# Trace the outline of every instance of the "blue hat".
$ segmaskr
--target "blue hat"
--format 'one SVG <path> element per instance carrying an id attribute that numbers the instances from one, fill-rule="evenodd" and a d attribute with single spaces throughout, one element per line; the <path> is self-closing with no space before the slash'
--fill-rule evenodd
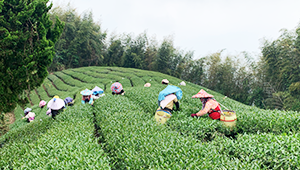
<path id="1" fill-rule="evenodd" d="M 93 93 L 91 90 L 87 89 L 84 90 L 79 93 L 83 95 L 85 96 L 90 95 Z"/>

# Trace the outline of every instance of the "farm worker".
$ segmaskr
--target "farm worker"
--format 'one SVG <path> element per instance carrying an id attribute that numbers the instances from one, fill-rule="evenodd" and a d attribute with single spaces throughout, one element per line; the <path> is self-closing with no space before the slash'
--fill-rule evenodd
<path id="1" fill-rule="evenodd" d="M 92 98 L 95 100 L 99 98 L 104 96 L 106 94 L 102 94 L 104 93 L 103 89 L 102 89 L 97 86 L 94 86 L 96 87 L 92 89 L 93 94 L 92 92 Z"/>
<path id="2" fill-rule="evenodd" d="M 51 108 L 51 115 L 54 120 L 55 118 L 58 114 L 62 112 L 65 107 L 65 103 L 64 100 L 63 100 L 59 98 L 53 98 L 48 102 L 47 106 L 50 110 Z"/>
<path id="3" fill-rule="evenodd" d="M 213 98 L 214 96 L 208 93 L 202 89 L 195 95 L 191 97 L 194 98 L 200 98 L 200 99 L 202 103 L 202 109 L 198 112 L 195 114 L 191 114 L 192 117 L 197 117 L 202 116 L 206 114 L 208 114 L 209 117 L 213 119 L 220 119 L 220 116 L 221 108 L 218 102 Z"/>
<path id="4" fill-rule="evenodd" d="M 149 83 L 147 83 L 143 86 L 146 87 L 150 87 L 152 85 Z"/>
<path id="5" fill-rule="evenodd" d="M 168 85 L 169 83 L 170 82 L 166 79 L 163 79 L 162 82 L 162 84 Z"/>
<path id="6" fill-rule="evenodd" d="M 118 95 L 124 95 L 125 93 L 125 91 L 124 91 L 121 83 L 117 82 L 113 83 L 111 86 L 112 94 L 115 95 L 115 94 Z"/>
<path id="7" fill-rule="evenodd" d="M 66 97 L 64 100 L 66 106 L 72 106 L 74 104 L 74 100 L 70 97 Z"/>
<path id="8" fill-rule="evenodd" d="M 88 103 L 92 105 L 93 105 L 94 102 L 92 96 L 92 91 L 87 89 L 84 90 L 79 93 L 82 94 L 82 98 L 81 103 L 83 104 Z"/>
<path id="9" fill-rule="evenodd" d="M 179 110 L 179 101 L 182 97 L 182 90 L 178 87 L 172 85 L 168 85 L 166 88 L 159 93 L 158 102 L 159 107 L 158 108 L 156 111 L 155 116 L 156 121 L 162 124 L 164 124 L 170 117 L 171 119 L 174 103 L 175 105 L 177 110 Z"/>
<path id="10" fill-rule="evenodd" d="M 39 104 L 39 107 L 42 108 L 46 105 L 46 101 L 42 100 L 41 100 Z"/>
<path id="11" fill-rule="evenodd" d="M 24 115 L 26 116 L 22 117 L 22 119 L 27 118 L 28 123 L 29 122 L 32 122 L 33 121 L 35 117 L 35 113 L 30 111 L 32 111 L 32 109 L 30 108 L 26 108 L 24 111 Z"/>

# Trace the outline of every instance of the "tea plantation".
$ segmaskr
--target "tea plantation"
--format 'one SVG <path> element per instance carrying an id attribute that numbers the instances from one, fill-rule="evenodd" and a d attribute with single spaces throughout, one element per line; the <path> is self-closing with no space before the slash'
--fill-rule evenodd
<path id="1" fill-rule="evenodd" d="M 300 113 L 291 111 L 263 110 L 242 104 L 206 88 L 187 82 L 187 86 L 179 86 L 182 80 L 160 73 L 136 69 L 112 67 L 85 67 L 76 69 L 71 69 L 51 74 L 44 81 L 43 85 L 30 93 L 30 102 L 26 107 L 31 107 L 37 116 L 33 122 L 29 123 L 21 119 L 24 109 L 19 106 L 14 110 L 16 121 L 10 125 L 10 131 L 4 135 L 0 137 L 0 169 L 300 169 L 300 163 Z M 197 112 L 203 107 L 199 99 L 191 99 L 192 95 L 196 94 L 201 88 L 214 95 L 216 100 L 230 109 L 236 111 L 238 117 L 237 126 L 231 129 L 224 126 L 222 122 L 213 120 L 206 116 L 198 118 L 193 118 L 189 115 Z M 174 111 L 171 119 L 165 125 L 158 125 L 154 119 L 154 113 L 157 108 L 158 93 L 166 87 L 159 82 L 167 77 L 171 84 L 176 85 L 183 89 L 183 97 L 180 101 L 180 111 Z M 56 121 L 46 115 L 46 108 L 41 109 L 37 106 L 40 100 L 49 101 L 55 94 L 61 98 L 70 97 L 75 99 L 74 106 L 66 108 L 63 113 L 57 116 Z M 105 96 L 95 101 L 94 107 L 80 103 L 81 98 L 80 91 L 86 88 L 92 89 L 96 85 L 105 90 Z M 126 94 L 122 96 L 115 96 L 111 94 L 110 85 L 117 80 L 123 85 Z M 143 87 L 146 82 L 151 83 L 151 87 Z"/>

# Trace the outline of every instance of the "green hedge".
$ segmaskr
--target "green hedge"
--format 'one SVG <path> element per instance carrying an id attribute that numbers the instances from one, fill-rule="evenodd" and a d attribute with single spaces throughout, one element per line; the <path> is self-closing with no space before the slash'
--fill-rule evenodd
<path id="1" fill-rule="evenodd" d="M 101 128 L 102 142 L 105 142 L 105 149 L 109 154 L 114 169 L 208 169 L 212 169 L 234 167 L 235 161 L 230 161 L 225 155 L 216 154 L 218 148 L 208 144 L 200 143 L 196 140 L 190 137 L 184 137 L 175 132 L 170 131 L 163 126 L 157 125 L 152 116 L 142 111 L 139 106 L 133 103 L 123 96 L 117 96 L 107 95 L 106 97 L 96 101 L 95 111 L 97 115 L 97 125 Z"/>
<path id="2" fill-rule="evenodd" d="M 109 160 L 102 148 L 94 138 L 94 126 L 93 122 L 94 118 L 91 108 L 80 105 L 76 107 L 70 107 L 58 116 L 56 120 L 52 120 L 52 118 L 43 119 L 43 121 L 39 121 L 29 124 L 23 128 L 25 130 L 19 132 L 19 136 L 23 136 L 22 141 L 19 137 L 15 136 L 15 140 L 5 145 L 0 151 L 1 156 L 0 167 L 7 169 L 58 169 L 62 168 L 69 169 L 110 169 Z"/>

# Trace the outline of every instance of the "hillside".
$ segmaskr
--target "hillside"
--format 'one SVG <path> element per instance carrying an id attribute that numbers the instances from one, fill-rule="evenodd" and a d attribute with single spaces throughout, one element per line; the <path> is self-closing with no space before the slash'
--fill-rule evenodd
<path id="1" fill-rule="evenodd" d="M 164 125 L 157 125 L 154 119 L 154 113 L 157 108 L 157 101 L 158 93 L 166 87 L 160 84 L 162 79 L 167 78 L 171 84 L 178 85 L 182 80 L 160 73 L 136 69 L 112 67 L 86 67 L 75 69 L 71 69 L 51 74 L 44 81 L 43 85 L 30 93 L 30 99 L 33 106 L 29 105 L 37 115 L 35 120 L 30 124 L 21 119 L 23 112 L 22 108 L 18 106 L 14 111 L 16 119 L 15 123 L 10 126 L 10 131 L 0 138 L 0 167 L 7 169 L 56 169 L 62 167 L 76 169 L 196 169 L 263 169 L 267 168 L 274 169 L 297 169 L 300 165 L 298 158 L 298 153 L 300 148 L 299 135 L 299 113 L 274 110 L 264 110 L 242 104 L 206 88 L 187 82 L 187 86 L 179 86 L 183 91 L 183 97 L 180 101 L 181 110 L 173 112 L 172 118 Z M 222 122 L 212 120 L 206 116 L 199 118 L 192 118 L 189 114 L 196 113 L 202 107 L 200 100 L 190 98 L 202 88 L 214 95 L 217 100 L 228 108 L 235 110 L 238 116 L 237 126 L 233 129 L 224 128 Z M 59 95 L 60 98 L 71 97 L 75 98 L 75 105 L 68 108 L 54 120 L 46 115 L 46 108 L 40 109 L 37 105 L 41 99 L 48 101 L 55 95 Z M 105 90 L 105 96 L 97 100 L 94 107 L 80 104 L 80 91 L 86 88 L 92 88 L 96 85 Z M 125 96 L 115 96 L 111 95 L 110 85 L 116 81 L 121 82 L 126 92 Z M 149 89 L 142 86 L 149 81 L 152 85 Z"/>

